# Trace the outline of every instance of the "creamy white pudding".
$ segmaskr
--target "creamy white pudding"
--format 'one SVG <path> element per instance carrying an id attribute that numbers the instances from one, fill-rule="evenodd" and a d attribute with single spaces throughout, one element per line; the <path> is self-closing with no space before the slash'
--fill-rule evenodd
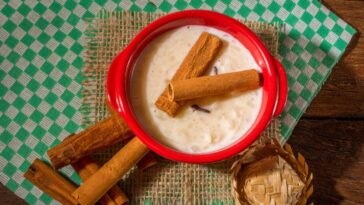
<path id="1" fill-rule="evenodd" d="M 231 72 L 252 69 L 261 70 L 254 60 L 250 52 L 230 34 L 209 27 L 201 26 L 184 26 L 165 33 L 154 40 L 144 49 L 138 58 L 135 65 L 131 81 L 131 104 L 138 120 L 147 132 L 151 136 L 160 142 L 176 150 L 189 153 L 206 153 L 218 150 L 232 144 L 243 136 L 253 124 L 258 115 L 261 104 L 262 96 L 262 88 L 242 93 L 234 93 L 223 96 L 201 99 L 189 101 L 183 109 L 177 116 L 173 118 L 157 108 L 154 103 L 166 87 L 181 63 L 202 32 L 207 32 L 215 35 L 224 41 L 224 45 L 222 49 L 206 75 L 212 75 Z M 192 108 L 191 105 L 197 105 L 210 111 L 209 113 L 203 112 Z"/>

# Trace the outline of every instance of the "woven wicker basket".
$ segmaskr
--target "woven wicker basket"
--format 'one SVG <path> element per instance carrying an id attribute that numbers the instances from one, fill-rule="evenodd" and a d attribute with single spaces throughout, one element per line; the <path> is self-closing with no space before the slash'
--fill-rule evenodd
<path id="1" fill-rule="evenodd" d="M 236 204 L 249 205 L 303 205 L 307 203 L 307 200 L 313 192 L 312 180 L 314 176 L 310 172 L 307 164 L 303 156 L 298 153 L 297 159 L 293 153 L 291 146 L 287 144 L 282 148 L 276 140 L 269 140 L 266 142 L 255 145 L 248 151 L 242 154 L 240 159 L 233 164 L 232 169 L 232 191 Z"/>

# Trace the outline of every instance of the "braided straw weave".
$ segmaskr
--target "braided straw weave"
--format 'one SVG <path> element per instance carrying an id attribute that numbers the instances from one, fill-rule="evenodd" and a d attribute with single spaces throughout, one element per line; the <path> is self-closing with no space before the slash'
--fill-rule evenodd
<path id="1" fill-rule="evenodd" d="M 265 143 L 257 144 L 248 151 L 241 155 L 241 158 L 234 163 L 232 167 L 232 188 L 233 194 L 236 204 L 249 205 L 271 204 L 274 205 L 305 205 L 313 190 L 312 182 L 313 174 L 309 172 L 309 168 L 304 158 L 300 153 L 296 159 L 291 147 L 288 143 L 282 149 L 277 140 L 269 140 Z"/>
<path id="2" fill-rule="evenodd" d="M 229 171 L 232 163 L 238 158 L 233 158 L 223 162 L 207 165 L 199 165 L 173 162 L 162 158 L 158 164 L 142 172 L 134 168 L 125 176 L 123 181 L 119 184 L 127 194 L 130 200 L 130 204 L 178 204 L 233 204 L 234 200 L 231 194 L 231 179 Z M 164 14 L 158 13 L 130 12 L 112 12 L 104 11 L 97 17 L 91 21 L 86 33 L 86 37 L 87 45 L 84 52 L 84 61 L 83 102 L 82 111 L 84 116 L 82 124 L 86 127 L 105 118 L 108 114 L 105 102 L 105 80 L 108 68 L 112 60 L 130 41 L 142 28 L 150 23 Z M 278 25 L 272 25 L 261 23 L 245 22 L 263 41 L 268 49 L 273 55 L 277 55 L 278 37 Z M 280 122 L 275 119 L 262 135 L 265 138 L 271 136 L 279 138 L 279 130 Z M 100 152 L 96 154 L 96 158 L 103 162 L 107 161 L 122 145 L 115 145 L 114 147 Z"/>

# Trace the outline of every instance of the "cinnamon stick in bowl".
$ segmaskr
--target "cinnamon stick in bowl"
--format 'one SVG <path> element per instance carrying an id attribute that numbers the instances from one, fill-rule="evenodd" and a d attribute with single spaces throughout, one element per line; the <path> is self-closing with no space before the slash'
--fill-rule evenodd
<path id="1" fill-rule="evenodd" d="M 173 77 L 171 81 L 174 81 L 187 79 L 202 76 L 209 67 L 221 49 L 223 45 L 223 41 L 216 36 L 208 33 L 207 32 L 203 32 L 190 50 Z M 165 112 L 172 117 L 176 116 L 183 106 L 184 106 L 185 102 L 181 101 L 178 102 L 169 100 L 168 97 L 168 86 L 155 102 L 156 107 Z"/>
<path id="2" fill-rule="evenodd" d="M 261 78 L 259 73 L 253 69 L 248 70 L 228 73 L 212 76 L 205 76 L 201 77 L 175 81 L 170 81 L 168 88 L 168 96 L 171 101 L 182 101 L 206 97 L 226 94 L 235 91 L 239 91 L 241 92 L 251 90 L 258 88 L 261 84 Z"/>

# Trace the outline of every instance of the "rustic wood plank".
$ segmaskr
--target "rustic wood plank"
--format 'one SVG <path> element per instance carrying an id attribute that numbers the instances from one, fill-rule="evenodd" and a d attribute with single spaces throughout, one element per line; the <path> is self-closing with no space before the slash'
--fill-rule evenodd
<path id="1" fill-rule="evenodd" d="M 9 190 L 2 184 L 0 182 L 0 204 L 17 205 L 26 205 L 27 203 L 22 199 L 17 196 Z"/>
<path id="2" fill-rule="evenodd" d="M 304 119 L 298 125 L 289 141 L 293 146 L 295 150 L 301 152 L 306 158 L 314 174 L 315 189 L 313 198 L 316 204 L 340 204 L 353 205 L 364 204 L 364 176 L 362 176 L 364 171 L 364 139 L 361 133 L 363 133 L 364 121 L 328 120 L 312 120 Z M 351 45 L 344 57 L 335 68 L 331 76 L 318 95 L 315 99 L 305 115 L 307 117 L 355 117 L 364 118 L 363 94 L 364 86 L 364 38 L 360 33 Z M 323 3 L 361 32 L 364 31 L 364 18 L 361 11 L 364 6 L 364 1 L 358 0 L 344 1 L 346 0 L 323 0 Z M 26 204 L 24 201 L 9 191 L 0 183 L 0 204 L 15 204 L 19 205 Z"/>
<path id="3" fill-rule="evenodd" d="M 359 33 L 353 40 L 344 56 L 341 60 L 335 67 L 332 74 L 318 95 L 313 102 L 304 116 L 313 117 L 364 117 L 364 58 L 364 37 Z M 361 8 L 364 8 L 364 1 L 354 0 L 355 1 L 335 0 L 324 0 L 323 3 L 345 20 L 353 26 L 360 32 L 364 31 L 364 18 Z"/>
<path id="4" fill-rule="evenodd" d="M 364 121 L 336 120 L 332 119 L 328 120 L 318 120 L 302 119 L 294 131 L 292 136 L 289 141 L 295 151 L 302 153 L 314 175 L 314 190 L 313 199 L 316 204 L 326 204 L 328 205 L 337 204 L 357 205 L 364 204 L 364 141 L 363 135 L 364 131 Z"/>

